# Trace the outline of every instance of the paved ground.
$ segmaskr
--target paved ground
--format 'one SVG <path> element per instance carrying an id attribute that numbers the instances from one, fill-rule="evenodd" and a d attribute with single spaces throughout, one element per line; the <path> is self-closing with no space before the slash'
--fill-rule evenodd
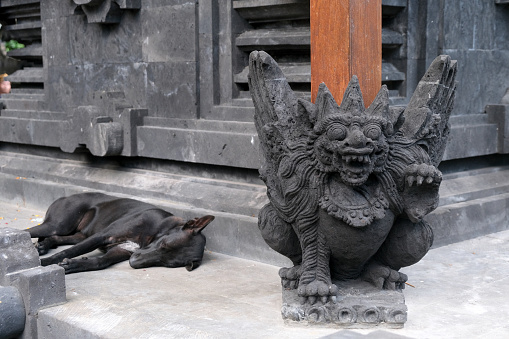
<path id="1" fill-rule="evenodd" d="M 421 262 L 402 271 L 409 275 L 409 283 L 416 287 L 407 287 L 404 293 L 408 310 L 408 319 L 404 329 L 344 330 L 326 328 L 286 327 L 280 317 L 281 294 L 277 267 L 218 254 L 206 252 L 202 266 L 190 273 L 183 269 L 154 268 L 134 270 L 125 262 L 103 271 L 66 275 L 67 304 L 43 310 L 39 314 L 39 321 L 45 325 L 39 330 L 49 338 L 240 338 L 499 338 L 509 338 L 509 230 L 475 239 L 431 250 Z M 44 212 L 0 203 L 0 225 L 23 229 L 40 223 Z"/>

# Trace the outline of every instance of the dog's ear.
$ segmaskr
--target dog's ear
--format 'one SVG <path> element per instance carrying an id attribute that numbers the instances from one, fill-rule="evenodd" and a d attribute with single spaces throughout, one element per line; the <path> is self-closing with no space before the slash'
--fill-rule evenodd
<path id="1" fill-rule="evenodd" d="M 185 267 L 187 271 L 192 271 L 194 269 L 198 268 L 200 266 L 201 262 L 202 261 L 191 261 L 193 262 L 189 262 Z"/>
<path id="2" fill-rule="evenodd" d="M 188 221 L 186 223 L 183 227 L 183 231 L 187 229 L 192 230 L 195 235 L 201 232 L 209 223 L 215 219 L 215 217 L 211 215 L 207 215 L 200 218 L 196 218 Z"/>

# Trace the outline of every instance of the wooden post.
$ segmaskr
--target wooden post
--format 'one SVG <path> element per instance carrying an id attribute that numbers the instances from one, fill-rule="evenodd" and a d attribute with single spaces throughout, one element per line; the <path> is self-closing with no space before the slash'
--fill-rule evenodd
<path id="1" fill-rule="evenodd" d="M 311 89 L 312 101 L 315 101 L 319 84 L 324 82 L 330 90 L 336 100 L 340 104 L 345 90 L 352 76 L 357 74 L 363 95 L 365 106 L 369 106 L 380 89 L 381 83 L 381 64 L 382 60 L 381 51 L 382 45 L 381 0 L 310 0 L 311 36 Z"/>

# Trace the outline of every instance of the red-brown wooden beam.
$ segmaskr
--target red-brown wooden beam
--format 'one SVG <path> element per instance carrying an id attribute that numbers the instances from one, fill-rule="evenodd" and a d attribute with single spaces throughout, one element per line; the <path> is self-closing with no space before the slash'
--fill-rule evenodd
<path id="1" fill-rule="evenodd" d="M 311 89 L 312 101 L 315 101 L 319 84 L 324 82 L 330 90 L 337 102 L 341 103 L 344 92 L 352 76 L 357 74 L 363 95 L 365 106 L 369 106 L 380 89 L 381 83 L 382 41 L 381 0 L 310 0 L 311 34 Z"/>

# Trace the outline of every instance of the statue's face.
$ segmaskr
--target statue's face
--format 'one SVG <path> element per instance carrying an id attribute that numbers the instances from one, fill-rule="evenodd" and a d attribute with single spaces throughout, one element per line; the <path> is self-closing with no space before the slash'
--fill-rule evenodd
<path id="1" fill-rule="evenodd" d="M 384 119 L 378 117 L 364 116 L 340 115 L 332 115 L 327 117 L 315 127 L 315 132 L 318 136 L 315 142 L 315 149 L 316 155 L 320 162 L 324 165 L 324 169 L 328 172 L 335 172 L 339 173 L 342 180 L 346 183 L 353 186 L 361 185 L 365 183 L 371 173 L 382 168 L 385 162 L 388 150 L 385 131 L 387 123 Z"/>

